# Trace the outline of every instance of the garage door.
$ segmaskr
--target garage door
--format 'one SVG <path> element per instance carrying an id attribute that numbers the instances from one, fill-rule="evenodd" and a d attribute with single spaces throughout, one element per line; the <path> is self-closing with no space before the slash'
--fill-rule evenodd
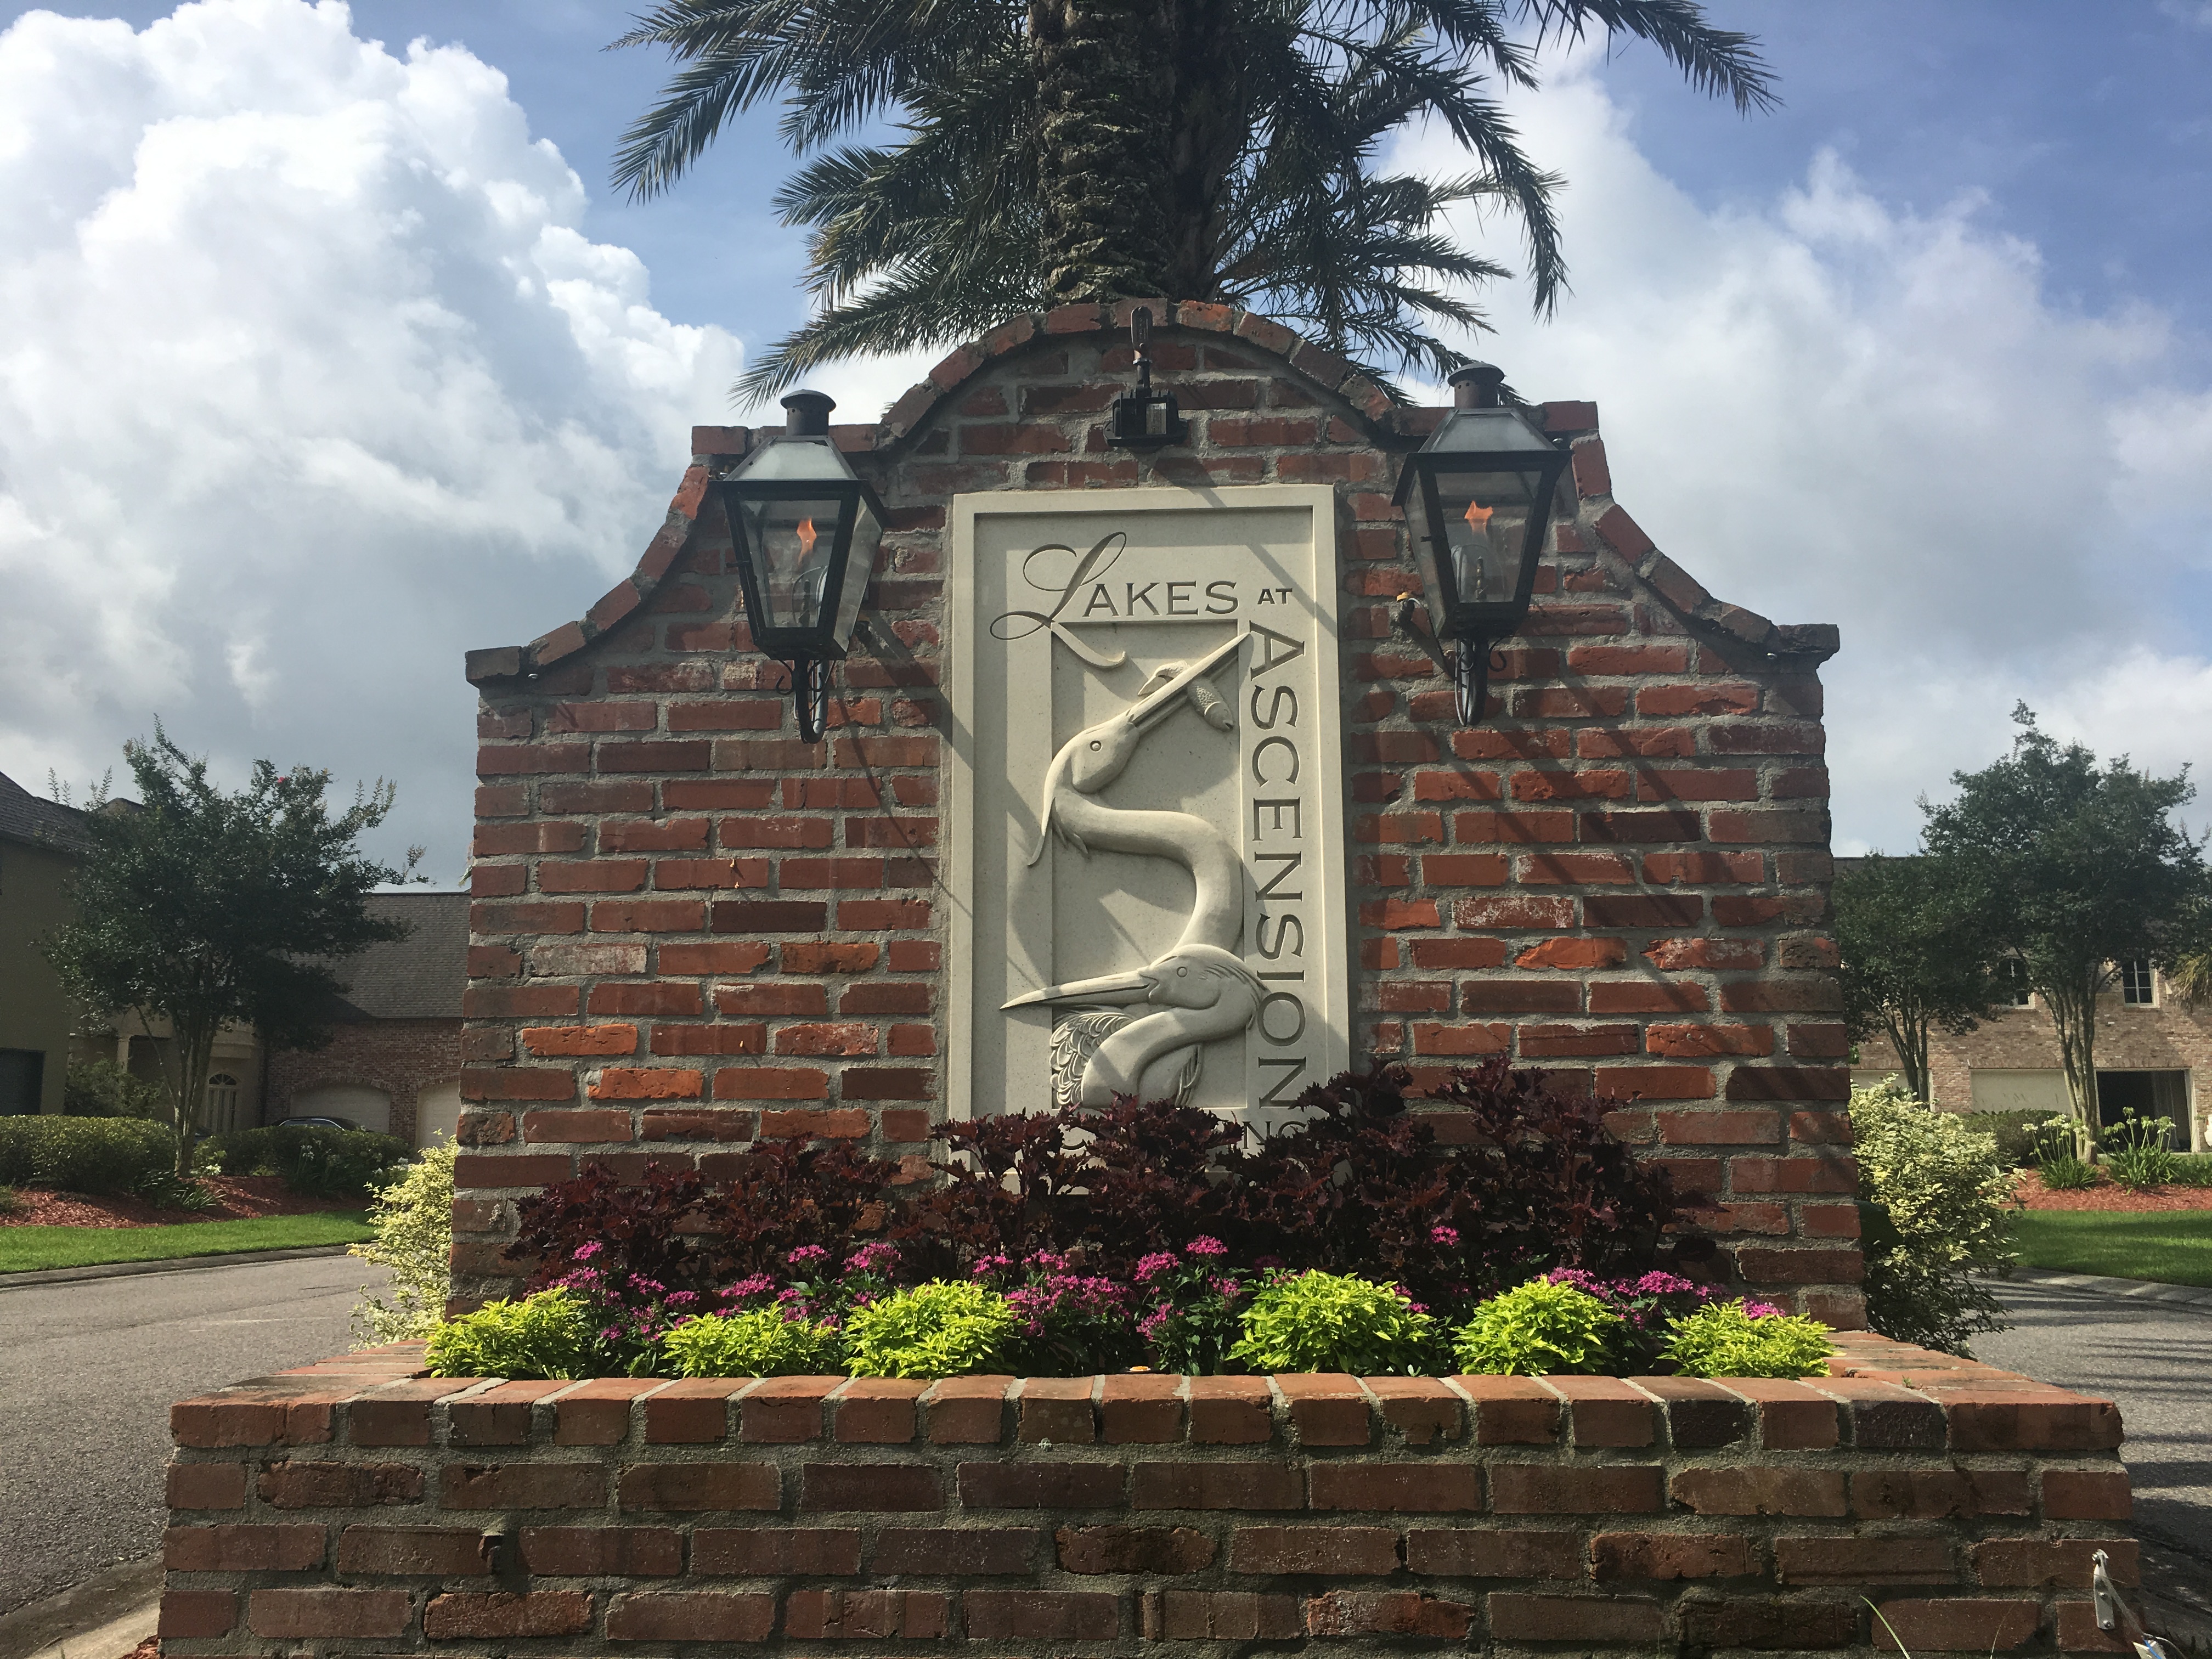
<path id="1" fill-rule="evenodd" d="M 391 1116 L 391 1098 L 385 1091 L 363 1085 L 325 1085 L 294 1095 L 288 1111 L 289 1116 L 329 1115 L 350 1120 L 364 1130 L 388 1133 Z"/>
<path id="2" fill-rule="evenodd" d="M 434 1144 L 452 1144 L 455 1139 L 462 1104 L 459 1083 L 428 1087 L 418 1093 L 416 1114 L 416 1145 L 425 1148 Z"/>

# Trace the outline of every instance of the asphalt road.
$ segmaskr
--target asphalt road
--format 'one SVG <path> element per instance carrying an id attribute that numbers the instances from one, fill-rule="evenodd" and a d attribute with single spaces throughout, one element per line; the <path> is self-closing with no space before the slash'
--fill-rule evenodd
<path id="1" fill-rule="evenodd" d="M 349 1314 L 360 1287 L 385 1271 L 343 1255 L 11 1287 L 0 1279 L 0 1614 L 73 1585 L 112 1565 L 155 1552 L 165 1522 L 163 1471 L 170 1451 L 167 1410 L 174 1401 L 222 1385 L 327 1357 L 350 1346 Z"/>
<path id="2" fill-rule="evenodd" d="M 2212 1311 L 2041 1285 L 2008 1284 L 1992 1286 L 2014 1322 L 2011 1330 L 1973 1340 L 1975 1357 L 2057 1385 L 2112 1399 L 2121 1407 L 2125 1437 L 2122 1455 L 2130 1472 L 2134 1500 L 2133 1528 L 2142 1538 L 2166 1544 L 2212 1565 Z"/>

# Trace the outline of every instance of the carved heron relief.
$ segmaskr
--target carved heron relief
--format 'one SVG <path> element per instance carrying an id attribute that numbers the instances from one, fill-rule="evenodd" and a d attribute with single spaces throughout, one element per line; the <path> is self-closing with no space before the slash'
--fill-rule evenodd
<path id="1" fill-rule="evenodd" d="M 1223 733 L 1234 731 L 1234 719 L 1206 677 L 1235 654 L 1244 636 L 1239 635 L 1193 664 L 1165 664 L 1147 679 L 1130 708 L 1079 732 L 1057 751 L 1045 775 L 1040 842 L 1028 862 L 1034 866 L 1053 836 L 1087 858 L 1094 848 L 1168 859 L 1189 870 L 1195 891 L 1192 914 L 1180 938 L 1167 953 L 1141 969 L 1044 988 L 1004 1003 L 1004 1010 L 1042 1005 L 1067 1011 L 1056 1018 L 1050 1052 L 1055 1103 L 1103 1107 L 1117 1095 L 1138 1095 L 1147 1070 L 1164 1062 L 1174 1071 L 1176 1098 L 1187 1102 L 1200 1079 L 1206 1043 L 1241 1036 L 1258 1013 L 1263 989 L 1237 953 L 1243 931 L 1245 871 L 1236 850 L 1220 830 L 1190 812 L 1116 806 L 1100 796 L 1124 772 L 1140 744 L 1187 708 Z"/>

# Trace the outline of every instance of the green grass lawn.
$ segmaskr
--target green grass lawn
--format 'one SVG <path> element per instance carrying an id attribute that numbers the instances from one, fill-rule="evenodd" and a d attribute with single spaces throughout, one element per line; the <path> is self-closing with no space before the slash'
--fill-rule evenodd
<path id="1" fill-rule="evenodd" d="M 2025 1210 L 2012 1218 L 2022 1267 L 2212 1287 L 2212 1211 L 2137 1212 Z"/>
<path id="2" fill-rule="evenodd" d="M 131 1228 L 106 1228 L 40 1225 L 0 1227 L 0 1273 L 88 1265 L 170 1259 L 221 1253 L 298 1248 L 364 1241 L 373 1237 L 363 1212 L 344 1211 Z"/>

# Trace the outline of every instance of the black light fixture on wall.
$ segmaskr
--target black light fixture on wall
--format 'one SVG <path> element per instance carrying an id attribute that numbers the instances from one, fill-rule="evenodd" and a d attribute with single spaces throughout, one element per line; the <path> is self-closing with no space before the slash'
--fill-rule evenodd
<path id="1" fill-rule="evenodd" d="M 1425 595 L 1436 637 L 1453 647 L 1449 660 L 1459 724 L 1479 725 L 1484 710 L 1492 647 L 1518 629 L 1526 614 L 1570 454 L 1549 439 L 1525 410 L 1501 404 L 1502 369 L 1474 363 L 1450 376 L 1455 407 L 1422 448 L 1409 457 L 1393 498 L 1401 508 L 1419 489 Z"/>
<path id="2" fill-rule="evenodd" d="M 886 512 L 874 491 L 854 474 L 830 438 L 828 417 L 836 403 L 825 394 L 799 390 L 781 399 L 787 416 L 783 435 L 757 449 L 733 475 L 717 483 L 730 526 L 750 629 L 757 649 L 790 664 L 800 738 L 819 742 L 826 725 L 830 662 L 846 658 L 879 548 Z"/>

